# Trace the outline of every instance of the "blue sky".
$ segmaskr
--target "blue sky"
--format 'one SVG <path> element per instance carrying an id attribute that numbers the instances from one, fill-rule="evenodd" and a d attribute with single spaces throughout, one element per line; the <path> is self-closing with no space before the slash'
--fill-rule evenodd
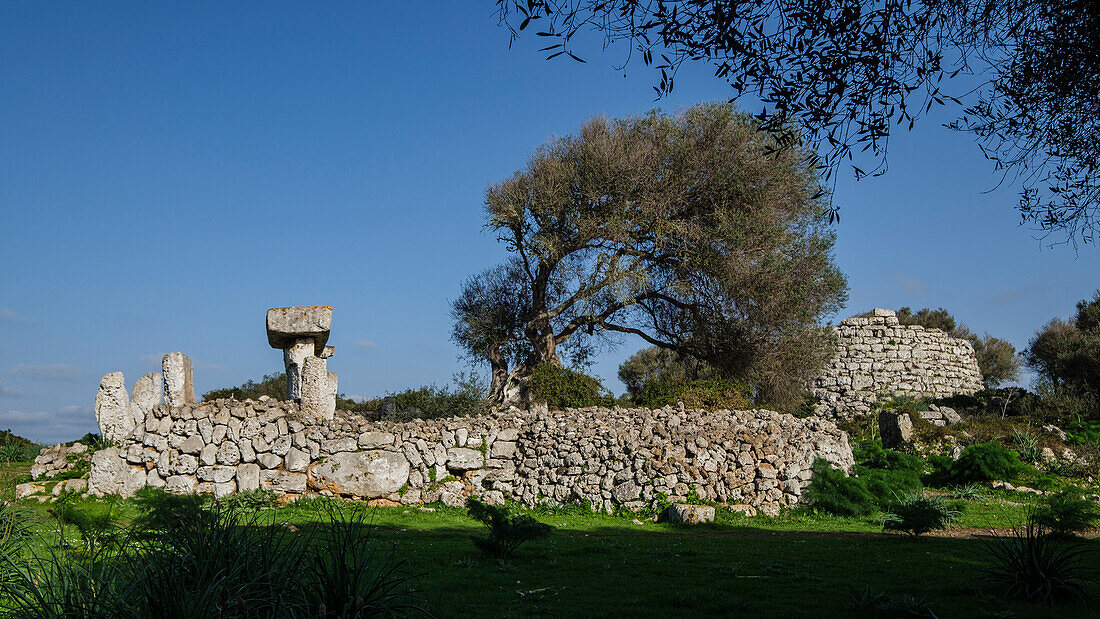
<path id="1" fill-rule="evenodd" d="M 573 132 L 591 115 L 621 116 L 727 98 L 729 89 L 702 65 L 680 72 L 673 96 L 654 102 L 655 75 L 638 64 L 619 71 L 626 49 L 601 51 L 591 40 L 586 63 L 544 60 L 534 36 L 510 46 L 490 3 L 431 2 L 373 8 L 363 3 L 326 3 L 323 9 L 296 3 L 4 3 L 0 5 L 0 202 L 4 233 L 0 251 L 0 426 L 40 441 L 71 439 L 95 428 L 92 404 L 99 379 L 109 371 L 124 370 L 128 384 L 158 367 L 162 353 L 179 350 L 193 357 L 198 392 L 281 371 L 281 354 L 267 346 L 262 323 L 267 307 L 304 304 L 334 305 L 331 369 L 341 374 L 341 392 L 363 397 L 430 383 L 445 384 L 464 367 L 450 341 L 449 304 L 465 277 L 501 260 L 506 252 L 481 228 L 485 186 L 505 178 L 548 138 Z M 946 113 L 894 137 L 887 176 L 855 182 L 844 172 L 834 198 L 841 208 L 836 259 L 849 278 L 851 299 L 845 315 L 880 306 L 945 306 L 977 332 L 988 331 L 1023 347 L 1036 329 L 1100 287 L 1097 247 L 1048 248 L 1017 221 L 1015 187 L 1001 187 L 969 138 L 940 129 Z M 616 366 L 641 345 L 629 340 L 601 357 L 592 370 L 617 392 Z"/>

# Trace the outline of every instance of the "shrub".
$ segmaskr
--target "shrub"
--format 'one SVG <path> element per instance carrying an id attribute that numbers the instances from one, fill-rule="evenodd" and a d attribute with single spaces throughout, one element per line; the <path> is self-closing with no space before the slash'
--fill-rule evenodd
<path id="1" fill-rule="evenodd" d="M 986 487 L 979 483 L 974 482 L 955 488 L 951 493 L 951 498 L 958 500 L 983 500 L 989 497 L 989 491 Z"/>
<path id="2" fill-rule="evenodd" d="M 729 379 L 712 378 L 683 382 L 668 380 L 660 380 L 647 382 L 633 399 L 636 404 L 648 408 L 658 408 L 675 404 L 682 401 L 686 407 L 710 410 L 746 410 L 752 406 L 752 388 L 743 382 Z"/>
<path id="3" fill-rule="evenodd" d="M 547 404 L 551 409 L 579 408 L 604 405 L 609 406 L 614 405 L 614 399 L 611 395 L 596 378 L 562 367 L 551 364 L 541 364 L 535 368 L 529 383 L 531 401 Z"/>
<path id="4" fill-rule="evenodd" d="M 996 534 L 981 550 L 989 562 L 982 570 L 981 583 L 1005 588 L 1005 596 L 1022 598 L 1035 602 L 1053 603 L 1064 598 L 1084 599 L 1087 595 L 1086 585 L 1093 581 L 1090 561 L 1092 552 L 1073 538 L 1051 534 L 1035 519 L 1034 514 L 1029 514 L 1024 526 L 1014 526 L 1008 535 Z"/>
<path id="5" fill-rule="evenodd" d="M 865 516 L 876 512 L 875 499 L 861 478 L 845 476 L 843 471 L 835 469 L 824 459 L 818 457 L 813 464 L 812 469 L 813 476 L 802 496 L 809 505 L 830 513 L 843 516 Z"/>
<path id="6" fill-rule="evenodd" d="M 460 388 L 454 391 L 447 387 L 438 388 L 434 384 L 416 389 L 409 389 L 392 395 L 394 403 L 394 413 L 391 417 L 396 420 L 401 420 L 414 418 L 429 419 L 474 416 L 482 414 L 486 411 L 483 394 Z"/>
<path id="7" fill-rule="evenodd" d="M 485 537 L 472 536 L 475 545 L 483 554 L 505 560 L 517 548 L 525 542 L 546 537 L 551 533 L 553 527 L 539 522 L 527 515 L 511 515 L 506 507 L 487 505 L 470 496 L 467 502 L 468 513 L 471 517 L 479 521 L 489 529 L 489 535 Z"/>
<path id="8" fill-rule="evenodd" d="M 949 465 L 950 478 L 957 483 L 976 482 L 998 480 L 1013 480 L 1025 467 L 1015 452 L 1004 447 L 994 442 L 987 442 L 966 447 L 958 460 Z"/>
<path id="9" fill-rule="evenodd" d="M 708 364 L 693 357 L 684 356 L 674 351 L 656 346 L 652 346 L 639 351 L 623 362 L 619 367 L 618 376 L 625 385 L 630 396 L 637 397 L 643 387 L 652 382 L 684 383 L 690 381 L 717 376 L 717 371 Z"/>
<path id="10" fill-rule="evenodd" d="M 880 441 L 872 440 L 866 440 L 860 442 L 852 452 L 857 463 L 869 468 L 904 471 L 921 472 L 924 467 L 924 463 L 919 457 L 894 450 L 883 448 Z"/>
<path id="11" fill-rule="evenodd" d="M 903 495 L 919 492 L 923 487 L 919 473 L 909 470 L 871 469 L 857 465 L 853 470 L 874 498 L 874 502 L 880 507 L 884 507 L 899 500 Z"/>
<path id="12" fill-rule="evenodd" d="M 1086 531 L 1100 520 L 1100 511 L 1094 503 L 1083 497 L 1083 491 L 1078 488 L 1066 488 L 1057 493 L 1044 496 L 1035 510 L 1034 516 L 1037 524 L 1057 535 L 1071 535 Z"/>
<path id="13" fill-rule="evenodd" d="M 888 511 L 883 516 L 884 529 L 903 531 L 915 537 L 933 530 L 943 529 L 957 520 L 961 514 L 960 510 L 946 501 L 941 497 L 926 497 L 919 493 L 909 493 L 902 496 L 900 500 L 890 506 Z"/>

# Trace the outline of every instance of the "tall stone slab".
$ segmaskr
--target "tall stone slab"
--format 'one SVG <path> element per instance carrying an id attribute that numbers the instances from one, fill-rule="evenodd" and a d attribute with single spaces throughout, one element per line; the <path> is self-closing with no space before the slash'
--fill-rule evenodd
<path id="1" fill-rule="evenodd" d="M 314 340 L 307 338 L 301 338 L 284 348 L 284 363 L 287 379 L 287 400 L 299 400 L 301 396 L 301 377 L 302 367 L 306 358 L 314 355 L 315 349 Z"/>
<path id="2" fill-rule="evenodd" d="M 161 402 L 163 390 L 163 379 L 161 373 L 147 373 L 135 383 L 130 396 L 132 411 L 137 424 L 143 423 L 145 417 L 153 407 Z"/>
<path id="3" fill-rule="evenodd" d="M 337 406 L 338 380 L 338 374 L 335 372 L 327 372 L 328 381 L 326 395 L 324 411 L 324 417 L 327 419 L 332 419 L 334 415 Z"/>
<path id="4" fill-rule="evenodd" d="M 303 362 L 301 393 L 301 410 L 304 415 L 322 419 L 331 419 L 332 415 L 328 410 L 328 403 L 330 387 L 326 360 L 318 357 L 307 357 Z"/>
<path id="5" fill-rule="evenodd" d="M 192 362 L 188 356 L 180 352 L 167 353 L 163 358 L 162 363 L 164 386 L 164 403 L 174 407 L 195 402 Z"/>
<path id="6" fill-rule="evenodd" d="M 104 376 L 101 381 L 94 402 L 94 408 L 97 422 L 100 432 L 104 439 L 110 442 L 118 442 L 128 437 L 135 427 L 136 423 L 122 372 L 112 372 Z"/>

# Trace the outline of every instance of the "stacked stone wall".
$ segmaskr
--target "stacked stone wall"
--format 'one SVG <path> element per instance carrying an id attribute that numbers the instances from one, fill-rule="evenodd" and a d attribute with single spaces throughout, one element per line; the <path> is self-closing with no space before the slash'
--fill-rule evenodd
<path id="1" fill-rule="evenodd" d="M 257 488 L 291 495 L 318 494 L 416 504 L 439 501 L 460 506 L 470 494 L 494 503 L 510 498 L 529 505 L 583 503 L 608 512 L 619 506 L 635 509 L 669 500 L 682 500 L 693 494 L 704 499 L 747 505 L 770 514 L 798 502 L 817 456 L 847 470 L 853 463 L 847 436 L 831 422 L 818 418 L 801 419 L 769 411 L 713 412 L 668 408 L 655 410 L 591 408 L 558 412 L 514 410 L 481 417 L 395 422 L 372 421 L 339 410 L 330 420 L 302 414 L 296 401 L 220 401 L 177 406 L 154 404 L 130 434 L 113 447 L 94 453 L 88 487 L 90 493 L 129 495 L 147 484 L 178 493 L 210 493 L 220 496 Z"/>
<path id="2" fill-rule="evenodd" d="M 838 346 L 837 355 L 814 385 L 814 395 L 818 398 L 817 413 L 833 418 L 846 419 L 871 412 L 875 402 L 887 397 L 904 396 L 939 398 L 960 394 L 971 394 L 982 389 L 982 378 L 971 342 L 953 337 L 938 329 L 927 329 L 918 325 L 900 325 L 895 312 L 877 308 L 870 317 L 856 317 L 843 320 L 834 330 Z"/>

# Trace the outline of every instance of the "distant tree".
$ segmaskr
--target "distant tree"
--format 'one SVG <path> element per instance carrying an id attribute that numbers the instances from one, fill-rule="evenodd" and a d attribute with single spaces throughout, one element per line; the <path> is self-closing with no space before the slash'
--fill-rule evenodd
<path id="1" fill-rule="evenodd" d="M 1100 190 L 1100 53 L 1100 7 L 1091 0 L 931 0 L 918 2 L 854 0 L 497 0 L 499 18 L 514 38 L 528 28 L 547 40 L 547 57 L 574 57 L 579 33 L 588 30 L 603 36 L 605 48 L 622 41 L 626 46 L 625 66 L 636 52 L 644 64 L 659 71 L 658 97 L 673 91 L 675 73 L 684 62 L 707 62 L 732 88 L 733 99 L 752 94 L 764 103 L 761 128 L 770 131 L 798 130 L 823 158 L 821 164 L 829 173 L 855 153 L 869 152 L 873 159 L 867 171 L 853 164 L 856 177 L 885 172 L 887 148 L 894 126 L 910 128 L 935 105 L 956 104 L 962 116 L 948 127 L 973 134 L 982 152 L 1005 177 L 1016 176 L 1022 184 L 1018 208 L 1023 220 L 1044 230 L 1064 233 L 1067 240 L 1095 241 Z M 784 147 L 802 146 L 793 133 L 777 142 Z"/>
<path id="2" fill-rule="evenodd" d="M 487 224 L 513 255 L 499 276 L 522 289 L 503 292 L 504 306 L 517 294 L 523 310 L 516 313 L 490 311 L 494 303 L 467 303 L 465 298 L 492 301 L 488 281 L 469 283 L 455 306 L 456 334 L 467 352 L 488 357 L 491 349 L 485 342 L 505 340 L 527 356 L 509 371 L 503 400 L 513 399 L 539 363 L 561 365 L 561 351 L 573 339 L 630 333 L 655 346 L 706 361 L 725 373 L 754 376 L 758 389 L 776 397 L 790 385 L 805 383 L 826 360 L 825 334 L 816 327 L 823 315 L 839 307 L 846 296 L 846 282 L 830 256 L 835 238 L 824 220 L 824 191 L 800 149 L 777 154 L 777 139 L 730 105 L 698 105 L 672 117 L 658 112 L 621 120 L 593 119 L 577 135 L 556 139 L 538 149 L 523 170 L 487 190 Z M 486 316 L 493 328 L 477 327 Z"/>
<path id="3" fill-rule="evenodd" d="M 234 399 L 238 400 L 257 399 L 262 395 L 266 395 L 276 400 L 282 400 L 286 398 L 287 389 L 286 384 L 286 373 L 281 372 L 263 376 L 259 382 L 249 380 L 237 387 L 222 388 L 213 390 L 202 395 L 203 402 L 218 399 Z"/>
<path id="4" fill-rule="evenodd" d="M 944 308 L 933 309 L 929 308 L 923 308 L 914 315 L 910 307 L 906 306 L 899 309 L 896 313 L 900 324 L 905 325 L 918 325 L 928 328 L 934 328 L 939 329 L 947 333 L 951 333 L 955 331 L 957 324 L 955 318 Z"/>
<path id="5" fill-rule="evenodd" d="M 956 338 L 968 340 L 972 344 L 983 380 L 983 384 L 988 388 L 994 388 L 1002 384 L 1018 379 L 1021 360 L 1011 343 L 986 333 L 980 336 L 973 332 L 965 325 L 958 322 L 946 308 L 923 308 L 914 314 L 910 307 L 901 307 L 896 313 L 900 324 L 907 325 L 918 325 L 941 330 Z"/>
<path id="6" fill-rule="evenodd" d="M 673 350 L 654 346 L 642 349 L 619 365 L 618 375 L 631 396 L 636 396 L 647 382 L 662 381 L 685 382 L 716 376 L 714 368 L 704 362 L 692 357 L 685 357 Z"/>
<path id="7" fill-rule="evenodd" d="M 1077 304 L 1075 316 L 1068 322 L 1056 318 L 1042 328 L 1029 343 L 1025 356 L 1026 364 L 1055 385 L 1063 385 L 1100 397 L 1100 290 L 1096 290 L 1091 300 L 1082 300 Z"/>

